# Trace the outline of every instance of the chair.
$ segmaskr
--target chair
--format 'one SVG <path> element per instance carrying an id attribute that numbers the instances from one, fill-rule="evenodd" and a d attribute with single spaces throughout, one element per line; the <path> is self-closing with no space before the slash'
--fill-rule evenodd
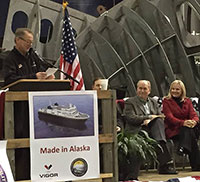
<path id="1" fill-rule="evenodd" d="M 167 146 L 169 151 L 171 155 L 173 160 L 173 164 L 174 168 L 176 168 L 176 164 L 178 160 L 179 162 L 181 160 L 182 162 L 181 163 L 183 170 L 184 170 L 186 166 L 186 162 L 188 162 L 188 154 L 183 154 L 183 156 L 181 156 L 177 154 L 178 145 L 177 143 L 173 143 L 175 142 L 171 139 L 168 139 L 167 142 Z M 179 160 L 177 159 L 181 159 Z"/>
<path id="2" fill-rule="evenodd" d="M 117 114 L 117 125 L 122 129 L 120 130 L 124 130 L 125 126 L 125 122 L 123 116 L 124 102 L 124 100 L 122 99 L 118 99 L 116 100 Z"/>

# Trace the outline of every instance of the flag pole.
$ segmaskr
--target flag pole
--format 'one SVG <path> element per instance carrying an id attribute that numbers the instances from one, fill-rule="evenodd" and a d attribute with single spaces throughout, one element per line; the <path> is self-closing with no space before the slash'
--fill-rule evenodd
<path id="1" fill-rule="evenodd" d="M 72 80 L 75 82 L 71 82 L 72 89 L 75 90 L 80 90 L 84 89 L 84 84 L 82 74 L 80 67 L 79 59 L 76 45 L 72 26 L 70 21 L 69 14 L 67 8 L 68 2 L 65 0 L 63 0 L 63 5 L 62 3 L 64 17 L 63 18 L 63 27 L 62 31 L 63 35 L 62 40 L 62 49 L 60 59 L 60 68 L 61 70 L 66 72 L 69 76 L 73 75 Z M 63 79 L 63 75 L 61 75 L 62 77 Z M 77 79 L 76 80 L 76 81 L 73 80 Z"/>
<path id="2" fill-rule="evenodd" d="M 58 71 L 62 73 L 67 77 L 65 78 L 68 78 L 79 84 L 81 83 L 75 79 L 70 75 L 63 71 L 59 68 L 58 69 Z M 62 7 L 63 5 L 63 16 L 64 14 L 65 8 L 67 7 L 68 3 L 66 0 L 63 0 Z M 57 67 L 52 64 L 48 63 L 50 62 L 44 61 L 55 68 L 57 68 Z"/>

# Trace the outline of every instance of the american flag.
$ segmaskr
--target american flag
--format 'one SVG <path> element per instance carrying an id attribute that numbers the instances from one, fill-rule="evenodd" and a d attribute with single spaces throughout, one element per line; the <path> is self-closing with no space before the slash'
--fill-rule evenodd
<path id="1" fill-rule="evenodd" d="M 79 57 L 78 57 L 76 45 L 73 31 L 72 27 L 68 13 L 66 6 L 67 6 L 67 3 L 63 3 L 64 13 L 63 25 L 62 34 L 62 47 L 60 61 L 60 69 L 72 77 L 80 83 L 78 85 L 78 83 L 73 81 L 72 79 L 70 82 L 71 86 L 71 90 L 85 90 L 85 88 L 81 70 L 79 61 Z M 61 79 L 64 79 L 65 75 L 64 76 L 61 72 Z"/>

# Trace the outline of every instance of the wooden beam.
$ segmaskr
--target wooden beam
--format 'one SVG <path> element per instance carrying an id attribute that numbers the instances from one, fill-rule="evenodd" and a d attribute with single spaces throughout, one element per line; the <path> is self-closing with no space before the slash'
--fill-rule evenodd
<path id="1" fill-rule="evenodd" d="M 8 91 L 7 93 L 6 91 L 5 100 L 6 101 L 8 102 L 13 101 L 24 101 L 28 100 L 28 92 L 26 91 Z M 111 98 L 111 91 L 107 90 L 103 91 L 97 91 L 98 99 L 107 99 Z"/>
<path id="2" fill-rule="evenodd" d="M 114 141 L 113 134 L 109 133 L 111 134 L 99 134 L 99 143 L 114 143 L 112 142 Z"/>
<path id="3" fill-rule="evenodd" d="M 20 139 L 8 139 L 7 142 L 7 149 L 11 149 L 24 148 L 29 148 L 30 146 L 30 139 L 28 138 L 24 138 Z"/>
<path id="4" fill-rule="evenodd" d="M 101 91 L 97 91 L 98 99 L 110 99 L 112 95 L 110 90 L 105 90 Z"/>
<path id="5" fill-rule="evenodd" d="M 23 138 L 19 139 L 8 139 L 7 144 L 7 149 L 13 149 L 22 148 L 26 148 L 30 147 L 30 139 L 28 138 Z M 113 143 L 113 134 L 100 134 L 99 137 L 99 143 Z"/>
<path id="6" fill-rule="evenodd" d="M 15 101 L 24 101 L 28 100 L 28 92 L 26 91 L 14 92 L 8 91 L 10 92 L 6 92 L 5 99 L 6 102 Z"/>
<path id="7" fill-rule="evenodd" d="M 79 180 L 75 182 L 82 182 L 83 181 L 94 182 L 92 181 L 97 182 L 95 181 L 100 180 L 106 178 L 112 178 L 113 177 L 113 173 L 102 173 L 101 175 L 100 173 L 100 178 L 94 179 L 92 179 L 88 180 L 90 179 L 82 180 L 81 181 Z M 24 180 L 22 181 L 15 181 L 18 182 L 31 182 L 31 180 Z"/>

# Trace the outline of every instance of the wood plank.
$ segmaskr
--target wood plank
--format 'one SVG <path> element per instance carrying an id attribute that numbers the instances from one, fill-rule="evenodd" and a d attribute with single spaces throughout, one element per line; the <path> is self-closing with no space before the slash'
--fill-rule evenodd
<path id="1" fill-rule="evenodd" d="M 112 99 L 104 99 L 101 101 L 102 115 L 103 132 L 106 133 L 113 133 L 115 137 L 116 135 L 116 104 L 115 100 L 116 96 L 115 94 L 111 96 Z M 117 145 L 116 140 L 112 143 L 111 143 L 102 146 L 103 152 L 102 151 L 103 167 L 103 172 L 107 173 L 112 172 L 115 174 L 113 178 L 111 179 L 105 179 L 104 182 L 114 182 L 118 180 L 118 172 L 117 155 L 116 150 L 117 152 Z"/>
<path id="2" fill-rule="evenodd" d="M 4 119 L 7 122 L 4 122 L 4 131 L 8 131 L 6 132 L 5 133 L 5 139 L 12 138 L 14 138 L 14 103 L 12 102 L 5 102 Z M 7 154 L 11 168 L 13 174 L 15 174 L 15 150 L 10 150 L 6 152 L 8 153 Z"/>
<path id="3" fill-rule="evenodd" d="M 12 83 L 1 88 L 2 89 L 4 90 L 8 88 L 11 88 L 19 84 L 33 83 L 33 84 L 37 83 L 35 84 L 40 83 L 51 83 L 49 84 L 56 83 L 66 83 L 66 84 L 70 83 L 70 80 L 65 80 L 55 79 L 47 80 L 31 79 L 20 79 Z"/>
<path id="4" fill-rule="evenodd" d="M 98 182 L 102 181 L 102 179 L 108 178 L 112 178 L 113 176 L 113 174 L 111 173 L 107 173 L 103 174 L 100 174 L 100 178 L 96 179 L 87 180 L 89 179 L 83 180 L 79 180 L 75 182 L 87 182 L 85 181 L 91 182 L 95 182 L 100 181 Z"/>
<path id="5" fill-rule="evenodd" d="M 103 90 L 101 91 L 97 91 L 98 99 L 110 99 L 112 95 L 112 94 L 111 90 Z"/>
<path id="6" fill-rule="evenodd" d="M 28 92 L 27 91 L 23 91 L 17 92 L 18 91 L 14 92 L 8 91 L 7 93 L 6 91 L 5 100 L 6 102 L 15 101 L 24 101 L 28 100 Z"/>
<path id="7" fill-rule="evenodd" d="M 114 141 L 113 134 L 109 133 L 111 134 L 99 134 L 99 143 L 114 143 L 112 142 Z"/>
<path id="8" fill-rule="evenodd" d="M 7 122 L 4 122 L 5 138 L 6 139 L 10 138 L 14 138 L 14 103 L 12 102 L 5 102 L 4 118 L 4 120 Z"/>
<path id="9" fill-rule="evenodd" d="M 24 101 L 28 100 L 28 91 L 8 91 L 7 93 L 6 91 L 5 100 L 5 101 L 9 102 L 10 101 Z M 99 99 L 107 99 L 111 98 L 111 91 L 107 90 L 103 91 L 99 91 L 97 92 L 98 98 Z"/>
<path id="10" fill-rule="evenodd" d="M 101 173 L 100 176 L 100 178 L 112 178 L 113 177 L 113 173 Z"/>
<path id="11" fill-rule="evenodd" d="M 8 139 L 7 144 L 7 149 L 25 148 L 31 147 L 30 146 L 30 139 L 28 138 L 23 138 L 21 139 Z M 99 143 L 113 143 L 113 134 L 100 134 L 99 137 Z"/>
<path id="12" fill-rule="evenodd" d="M 90 182 L 102 182 L 103 181 L 102 178 L 98 178 L 100 179 L 93 179 L 79 180 L 75 182 L 87 182 L 85 181 Z"/>
<path id="13" fill-rule="evenodd" d="M 112 115 L 113 131 L 113 149 L 112 147 L 113 153 L 113 169 L 115 169 L 111 172 L 114 174 L 115 174 L 114 181 L 119 181 L 118 176 L 119 176 L 118 173 L 118 147 L 117 132 L 116 130 L 117 126 L 117 117 L 116 96 L 116 92 L 112 92 L 112 98 L 113 96 L 112 103 Z"/>
<path id="14" fill-rule="evenodd" d="M 100 173 L 100 178 L 94 179 L 92 179 L 88 180 L 90 179 L 83 180 L 79 180 L 77 181 L 76 179 L 76 182 L 88 181 L 89 182 L 97 182 L 98 179 L 99 181 L 99 182 L 103 181 L 101 180 L 107 178 L 112 178 L 113 176 L 113 174 L 111 173 L 102 173 L 101 175 Z M 15 181 L 18 182 L 31 182 L 31 180 L 24 180 L 22 181 Z"/>
<path id="15" fill-rule="evenodd" d="M 23 138 L 19 139 L 8 139 L 7 144 L 7 149 L 13 149 L 22 148 L 26 148 L 30 147 L 30 139 L 28 138 Z"/>

